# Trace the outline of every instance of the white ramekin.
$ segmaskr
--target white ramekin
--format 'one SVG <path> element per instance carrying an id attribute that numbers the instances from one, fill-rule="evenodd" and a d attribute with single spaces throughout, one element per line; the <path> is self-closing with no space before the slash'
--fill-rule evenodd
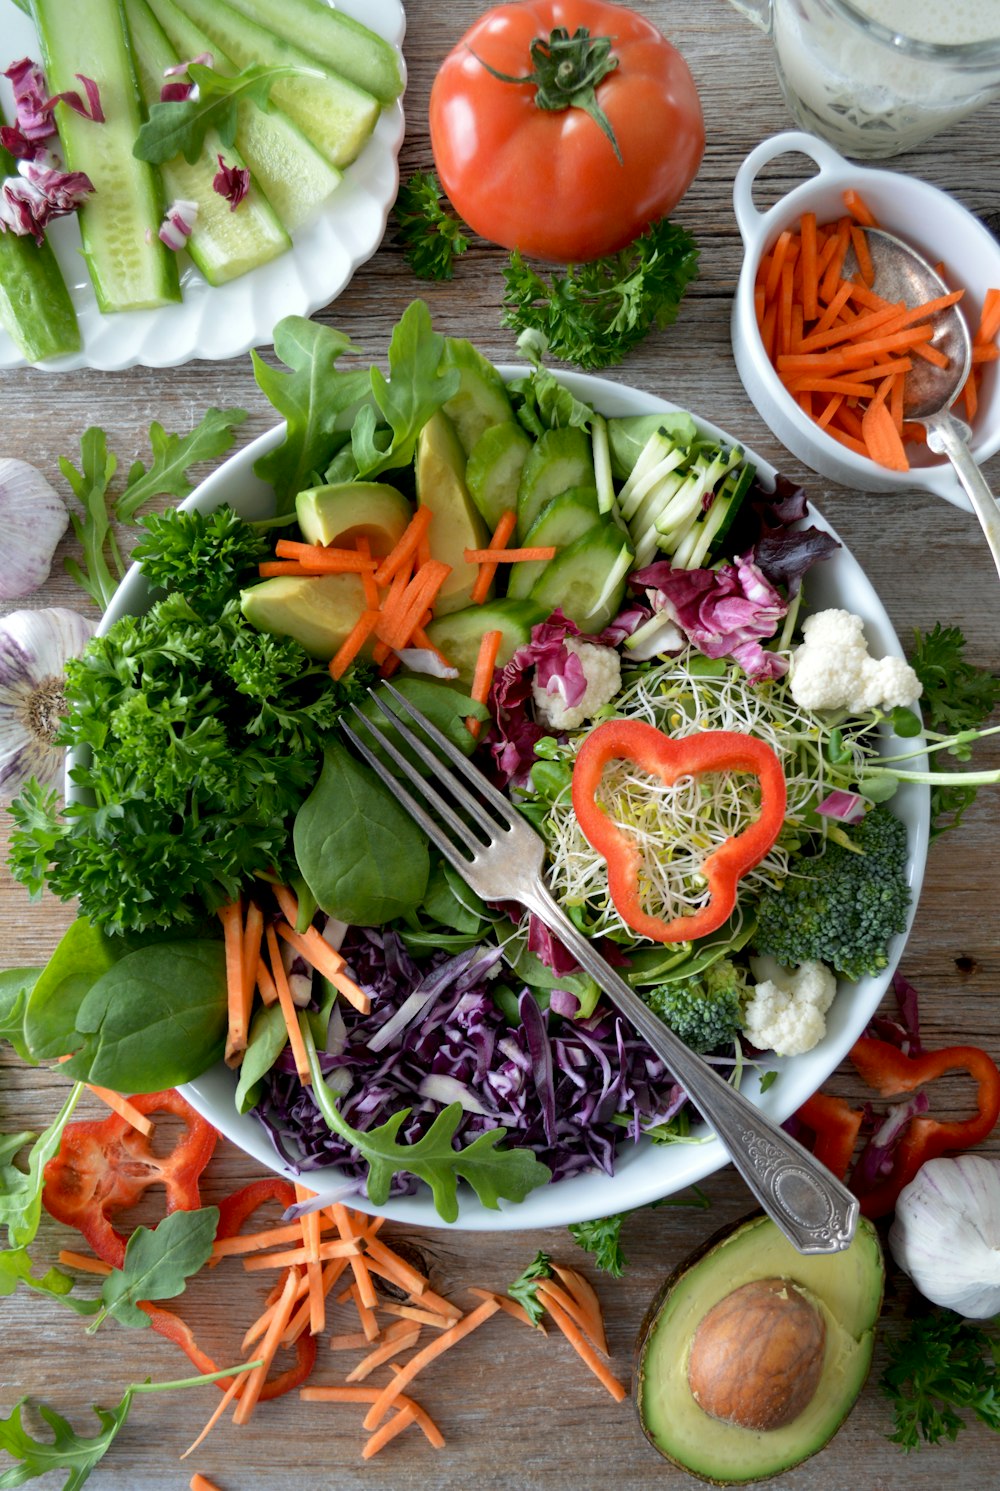
<path id="1" fill-rule="evenodd" d="M 754 287 L 760 261 L 784 229 L 797 226 L 803 212 L 814 211 L 819 222 L 835 220 L 845 213 L 843 193 L 849 186 L 860 193 L 882 227 L 906 240 L 932 263 L 944 262 L 950 282 L 967 289 L 961 305 L 974 331 L 986 290 L 1000 285 L 1000 244 L 976 218 L 946 193 L 921 180 L 888 170 L 861 167 L 844 159 L 830 145 L 805 132 L 790 131 L 765 141 L 751 152 L 741 166 L 734 182 L 734 211 L 746 251 L 732 309 L 732 341 L 737 367 L 748 395 L 769 428 L 793 454 L 812 469 L 844 485 L 866 491 L 928 490 L 964 509 L 970 506 L 950 463 L 921 446 L 912 451 L 910 472 L 890 472 L 839 444 L 806 416 L 782 385 L 764 350 L 755 316 Z M 995 362 L 985 366 L 970 445 L 975 460 L 981 463 L 1000 450 L 1000 379 Z M 798 152 L 814 164 L 818 171 L 763 212 L 753 202 L 753 187 L 761 170 L 778 156 Z"/>

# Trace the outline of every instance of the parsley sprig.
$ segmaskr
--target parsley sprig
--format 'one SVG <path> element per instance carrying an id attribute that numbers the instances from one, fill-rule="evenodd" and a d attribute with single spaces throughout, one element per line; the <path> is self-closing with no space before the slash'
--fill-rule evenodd
<path id="1" fill-rule="evenodd" d="M 468 250 L 469 240 L 460 221 L 447 211 L 438 178 L 433 171 L 418 171 L 405 183 L 401 184 L 395 207 L 397 230 L 396 240 L 403 248 L 405 260 L 418 278 L 433 280 L 450 280 L 454 276 L 454 260 Z"/>
<path id="2" fill-rule="evenodd" d="M 906 1452 L 946 1440 L 953 1441 L 965 1426 L 970 1413 L 991 1429 L 1000 1432 L 1000 1340 L 993 1329 L 940 1308 L 916 1318 L 905 1338 L 889 1342 L 889 1361 L 879 1384 L 893 1405 L 894 1432 L 888 1437 Z"/>
<path id="3" fill-rule="evenodd" d="M 916 630 L 911 663 L 924 689 L 920 702 L 926 730 L 959 737 L 947 750 L 958 759 L 966 762 L 971 757 L 971 742 L 962 739 L 962 732 L 978 730 L 1000 703 L 1000 677 L 971 663 L 965 656 L 966 638 L 959 627 L 936 624 L 927 634 Z M 931 787 L 931 837 L 958 826 L 976 795 L 976 786 L 938 784 Z"/>

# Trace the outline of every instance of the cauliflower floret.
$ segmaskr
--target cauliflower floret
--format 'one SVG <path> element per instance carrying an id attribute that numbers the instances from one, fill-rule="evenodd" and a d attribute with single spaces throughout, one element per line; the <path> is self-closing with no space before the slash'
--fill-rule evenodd
<path id="1" fill-rule="evenodd" d="M 621 666 L 619 654 L 615 648 L 595 644 L 567 635 L 563 645 L 579 658 L 586 681 L 585 693 L 577 703 L 568 705 L 561 676 L 552 677 L 546 688 L 533 682 L 532 693 L 537 719 L 542 724 L 556 730 L 575 730 L 618 694 L 621 687 Z"/>
<path id="2" fill-rule="evenodd" d="M 845 709 L 854 714 L 876 708 L 889 710 L 898 706 L 910 706 L 921 696 L 922 686 L 914 670 L 900 657 L 872 658 L 869 654 L 861 617 L 844 610 L 830 609 L 806 618 L 802 630 L 804 640 L 792 654 L 789 686 L 792 697 L 801 707 L 811 709 Z"/>
<path id="3" fill-rule="evenodd" d="M 743 1033 L 755 1047 L 783 1056 L 800 1055 L 814 1048 L 826 1033 L 825 1015 L 836 993 L 836 978 L 832 970 L 819 960 L 808 960 L 794 969 L 784 968 L 769 958 L 751 959 L 752 970 L 758 981 L 744 1011 Z"/>

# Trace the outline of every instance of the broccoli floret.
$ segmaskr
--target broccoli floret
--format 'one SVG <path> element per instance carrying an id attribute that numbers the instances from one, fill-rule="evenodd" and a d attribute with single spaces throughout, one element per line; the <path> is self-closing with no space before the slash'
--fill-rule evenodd
<path id="1" fill-rule="evenodd" d="M 766 890 L 757 905 L 756 952 L 771 956 L 788 968 L 816 958 L 852 980 L 887 967 L 887 945 L 891 935 L 905 931 L 910 892 L 907 880 L 907 841 L 905 825 L 886 807 L 879 804 L 849 831 L 856 851 L 836 842 L 829 842 L 823 855 L 808 863 L 799 862 L 780 890 Z"/>
<path id="2" fill-rule="evenodd" d="M 742 1018 L 741 1005 L 746 986 L 745 973 L 728 959 L 720 958 L 698 975 L 657 986 L 649 991 L 640 991 L 647 1005 L 693 1050 L 700 1053 L 711 1051 L 734 1040 L 741 1027 Z"/>

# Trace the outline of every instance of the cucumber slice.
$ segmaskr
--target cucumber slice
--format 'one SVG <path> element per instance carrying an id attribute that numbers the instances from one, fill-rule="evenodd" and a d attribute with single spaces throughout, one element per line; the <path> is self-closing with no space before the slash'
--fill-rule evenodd
<path id="1" fill-rule="evenodd" d="M 540 603 L 550 612 L 558 607 L 587 634 L 599 633 L 614 617 L 620 608 L 633 559 L 633 552 L 617 525 L 609 523 L 592 528 L 546 565 L 541 577 L 532 590 L 530 599 Z"/>
<path id="2" fill-rule="evenodd" d="M 601 521 L 596 487 L 571 488 L 548 503 L 523 539 L 524 547 L 548 546 L 555 545 L 560 550 L 573 543 Z M 548 563 L 553 561 L 541 560 L 520 562 L 512 565 L 507 590 L 507 595 L 516 598 L 528 596 Z"/>
<path id="3" fill-rule="evenodd" d="M 571 488 L 595 485 L 595 477 L 590 438 L 584 430 L 576 426 L 547 430 L 539 438 L 525 460 L 518 492 L 518 532 L 525 535 L 550 499 Z"/>
<path id="4" fill-rule="evenodd" d="M 176 0 L 180 9 L 206 33 L 213 47 L 219 46 L 240 69 L 256 63 L 267 66 L 290 65 L 307 69 L 307 75 L 276 79 L 271 89 L 269 97 L 295 122 L 330 163 L 341 169 L 355 159 L 373 131 L 381 109 L 378 100 L 346 79 L 321 70 L 315 59 L 278 35 L 256 24 L 224 0 Z"/>
<path id="5" fill-rule="evenodd" d="M 235 144 L 287 231 L 292 232 L 311 217 L 327 201 L 342 179 L 341 173 L 315 147 L 284 112 L 273 106 L 267 113 L 248 101 L 238 105 Z M 215 42 L 171 0 L 148 0 L 150 7 L 178 55 L 186 60 L 211 51 L 216 70 L 229 77 L 239 70 L 223 48 Z"/>
<path id="6" fill-rule="evenodd" d="M 264 195 L 254 183 L 236 211 L 213 187 L 220 154 L 228 165 L 242 170 L 246 166 L 237 149 L 225 147 L 215 131 L 208 132 L 204 151 L 195 163 L 188 163 L 181 154 L 161 164 L 160 170 L 168 198 L 195 201 L 199 208 L 192 232 L 184 247 L 210 286 L 220 285 L 268 262 L 291 247 L 291 241 Z M 159 100 L 164 71 L 180 59 L 144 0 L 123 0 L 141 94 L 147 110 Z"/>
<path id="7" fill-rule="evenodd" d="M 467 688 L 471 686 L 483 635 L 489 631 L 498 630 L 503 633 L 496 665 L 502 667 L 508 662 L 516 649 L 530 641 L 532 627 L 544 620 L 548 613 L 545 606 L 528 599 L 514 600 L 506 598 L 479 606 L 474 605 L 431 620 L 426 629 L 428 638 L 459 672 L 459 682 Z"/>
<path id="8" fill-rule="evenodd" d="M 366 26 L 319 0 L 235 0 L 238 9 L 250 19 L 276 33 L 294 36 L 303 48 L 330 70 L 352 81 L 383 103 L 393 102 L 404 89 L 398 54 L 390 44 Z"/>
<path id="9" fill-rule="evenodd" d="M 40 246 L 31 235 L 23 236 L 0 231 L 0 322 L 25 360 L 32 363 L 80 350 L 81 339 L 74 308 L 61 270 L 47 239 Z M 0 147 L 0 177 L 16 175 L 16 163 L 6 150 Z"/>
<path id="10" fill-rule="evenodd" d="M 495 529 L 504 511 L 517 509 L 517 495 L 524 463 L 532 447 L 532 440 L 518 423 L 503 423 L 494 425 L 485 430 L 470 451 L 466 471 L 466 482 L 472 498 L 491 530 Z"/>
<path id="11" fill-rule="evenodd" d="M 458 368 L 460 375 L 459 391 L 444 404 L 445 411 L 454 424 L 466 455 L 470 453 L 484 432 L 492 427 L 515 422 L 513 411 L 502 378 L 490 362 L 466 339 L 447 338 L 441 366 Z"/>
<path id="12" fill-rule="evenodd" d="M 181 300 L 177 258 L 158 238 L 163 206 L 159 180 L 152 167 L 134 157 L 132 148 L 141 123 L 139 99 L 121 0 L 79 0 L 68 6 L 61 0 L 34 0 L 34 12 L 50 94 L 79 89 L 79 74 L 97 80 L 106 122 L 98 124 L 62 104 L 56 105 L 55 118 L 68 169 L 86 173 L 96 190 L 78 212 L 83 251 L 100 311 L 109 312 L 153 308 Z"/>

